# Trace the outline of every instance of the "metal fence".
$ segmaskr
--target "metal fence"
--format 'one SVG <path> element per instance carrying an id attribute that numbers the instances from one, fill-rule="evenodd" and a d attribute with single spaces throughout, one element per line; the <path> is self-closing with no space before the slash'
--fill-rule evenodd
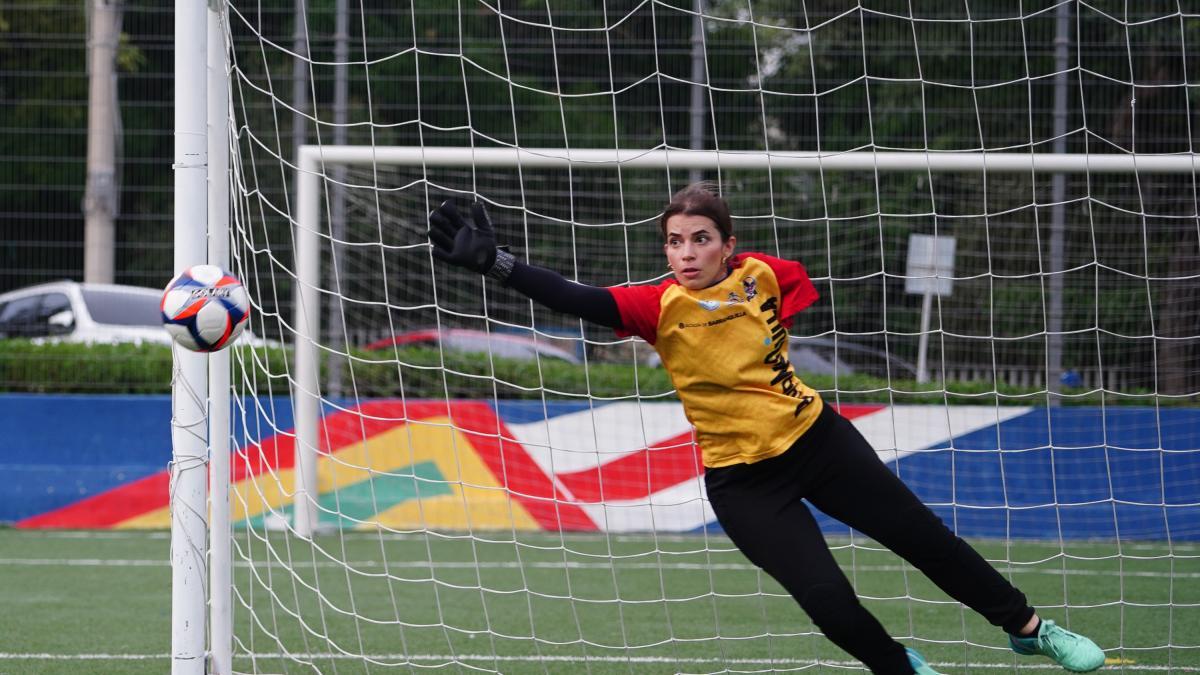
<path id="1" fill-rule="evenodd" d="M 962 22 L 963 8 L 920 9 L 928 14 L 908 18 L 860 6 L 857 17 L 826 3 L 769 4 L 779 26 L 741 24 L 740 3 L 712 1 L 705 32 L 709 87 L 702 112 L 706 147 L 829 151 L 871 144 L 882 146 L 1048 150 L 1053 142 L 1056 62 L 1052 2 L 1015 17 L 1009 2 L 968 2 L 971 22 Z M 785 223 L 746 220 L 746 243 L 770 246 L 769 235 L 800 255 L 840 303 L 840 315 L 819 314 L 806 333 L 839 332 L 898 341 L 900 353 L 911 359 L 917 307 L 900 292 L 901 243 L 910 231 L 936 229 L 964 240 L 964 293 L 942 307 L 938 360 L 966 380 L 1002 362 L 1001 380 L 1037 383 L 1043 358 L 1046 254 L 1052 187 L 1047 179 L 957 176 L 878 176 L 868 173 L 836 179 L 799 174 L 777 176 L 769 191 L 747 183 L 739 210 L 766 203 Z M 1200 309 L 1192 289 L 1200 272 L 1195 178 L 1078 176 L 1066 182 L 1065 366 L 1086 374 L 1128 367 L 1130 385 L 1186 394 L 1200 390 Z M 87 3 L 61 0 L 0 0 L 0 292 L 55 279 L 82 279 L 87 113 Z M 508 77 L 526 85 L 592 92 L 598 53 L 604 52 L 612 86 L 632 85 L 649 62 L 663 74 L 657 90 L 636 86 L 617 100 L 543 99 L 510 100 L 475 95 L 473 129 L 530 146 L 664 143 L 685 148 L 694 141 L 692 20 L 671 5 L 610 4 L 608 17 L 585 3 L 550 18 L 540 6 L 505 7 Z M 1065 147 L 1071 152 L 1193 152 L 1200 69 L 1200 18 L 1146 5 L 1123 14 L 1080 3 L 1073 6 Z M 152 0 L 125 1 L 117 63 L 119 100 L 116 282 L 161 287 L 171 274 L 172 87 L 201 85 L 172 82 L 173 11 Z M 248 78 L 265 77 L 271 97 L 242 97 L 244 122 L 269 131 L 279 155 L 272 179 L 256 187 L 281 204 L 290 188 L 286 168 L 298 140 L 329 142 L 329 130 L 301 124 L 282 104 L 294 102 L 293 85 L 320 119 L 334 119 L 334 22 L 332 2 L 309 7 L 303 44 L 318 65 L 305 69 L 261 47 L 264 39 L 288 47 L 298 34 L 292 0 L 257 3 L 234 22 L 233 36 Z M 350 73 L 349 121 L 375 120 L 349 128 L 347 142 L 412 143 L 394 122 L 419 118 L 432 127 L 458 119 L 466 102 L 458 89 L 489 85 L 463 76 L 456 61 L 417 71 L 396 58 L 371 70 L 371 106 L 365 106 L 366 68 Z M 489 29 L 479 29 L 477 44 L 462 44 L 460 18 L 436 4 L 357 3 L 351 59 L 376 58 L 415 45 L 435 56 L 461 50 L 480 64 L 500 63 Z M 371 198 L 350 203 L 346 216 L 374 225 L 411 208 Z M 547 24 L 595 26 L 631 11 L 606 33 L 556 32 L 555 59 L 546 59 Z M 599 220 L 629 205 L 604 204 L 604 195 L 572 184 L 573 208 L 588 203 Z M 291 259 L 286 217 L 265 218 L 276 259 Z M 575 271 L 584 281 L 600 282 L 613 260 L 600 248 Z M 554 235 L 521 243 L 546 265 L 561 257 L 547 248 Z M 866 260 L 889 275 L 884 283 L 856 281 Z M 369 287 L 371 268 L 343 270 L 343 282 Z M 523 194 L 552 209 L 562 201 L 531 186 Z M 427 143 L 461 143 L 461 133 L 427 134 Z M 748 68 L 771 95 L 749 96 Z"/>

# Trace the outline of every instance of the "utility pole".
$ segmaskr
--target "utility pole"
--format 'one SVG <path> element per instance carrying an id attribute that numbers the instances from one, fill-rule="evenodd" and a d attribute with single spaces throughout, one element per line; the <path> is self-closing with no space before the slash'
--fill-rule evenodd
<path id="1" fill-rule="evenodd" d="M 349 273 L 346 267 L 344 242 L 347 236 L 345 183 L 347 178 L 347 166 L 340 163 L 331 168 L 332 184 L 330 188 L 330 228 L 334 278 L 331 285 L 337 292 L 330 294 L 328 311 L 329 321 L 329 346 L 335 353 L 345 347 L 345 330 L 343 296 L 340 279 Z M 335 0 L 334 69 L 333 143 L 338 146 L 347 145 L 348 97 L 349 17 L 347 0 Z M 331 397 L 337 398 L 343 395 L 342 380 L 343 376 L 342 359 L 335 356 L 327 361 L 328 375 L 327 389 Z"/>
<path id="2" fill-rule="evenodd" d="M 120 33 L 122 0 L 90 0 L 90 22 L 88 42 L 89 92 L 86 182 L 83 210 L 85 218 L 85 232 L 84 281 L 95 283 L 113 283 L 115 260 L 115 221 L 118 199 L 115 161 L 118 130 L 117 86 L 115 65 Z"/>
<path id="3" fill-rule="evenodd" d="M 705 4 L 704 0 L 694 0 L 693 7 L 694 12 L 691 45 L 692 80 L 690 110 L 690 132 L 689 147 L 694 150 L 703 150 L 705 136 L 707 91 L 704 86 L 707 82 L 707 75 L 704 14 Z M 689 182 L 694 183 L 703 179 L 703 170 L 692 168 L 689 172 Z"/>
<path id="4" fill-rule="evenodd" d="M 1046 313 L 1047 349 L 1046 353 L 1048 405 L 1053 407 L 1061 405 L 1062 401 L 1058 393 L 1062 393 L 1064 300 L 1065 284 L 1066 174 L 1060 172 L 1053 175 L 1051 186 L 1051 227 L 1047 272 L 1048 280 L 1047 285 L 1048 307 Z M 1070 4 L 1064 2 L 1056 9 L 1054 101 L 1053 122 L 1053 153 L 1065 154 L 1067 150 L 1066 139 L 1068 119 L 1068 87 L 1071 43 L 1070 22 L 1072 17 Z"/>
<path id="5" fill-rule="evenodd" d="M 312 95 L 309 85 L 310 64 L 308 57 L 310 52 L 309 47 L 306 12 L 307 0 L 294 0 L 293 49 L 296 55 L 292 60 L 292 103 L 294 107 L 292 133 L 293 151 L 297 153 L 300 146 L 307 142 L 307 122 L 306 113 L 309 109 Z"/>

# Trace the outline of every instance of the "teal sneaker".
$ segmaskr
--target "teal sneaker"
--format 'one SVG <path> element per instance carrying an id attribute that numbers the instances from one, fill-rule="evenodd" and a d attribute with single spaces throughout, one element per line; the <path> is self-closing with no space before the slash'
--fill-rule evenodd
<path id="1" fill-rule="evenodd" d="M 914 671 L 915 675 L 942 675 L 931 668 L 920 653 L 911 648 L 906 648 L 908 660 Z"/>
<path id="2" fill-rule="evenodd" d="M 1094 671 L 1104 665 L 1105 659 L 1104 653 L 1092 640 L 1058 626 L 1051 620 L 1042 620 L 1037 635 L 1027 637 L 1009 636 L 1010 646 L 1015 653 L 1022 655 L 1043 655 L 1050 658 L 1069 671 L 1083 673 Z"/>

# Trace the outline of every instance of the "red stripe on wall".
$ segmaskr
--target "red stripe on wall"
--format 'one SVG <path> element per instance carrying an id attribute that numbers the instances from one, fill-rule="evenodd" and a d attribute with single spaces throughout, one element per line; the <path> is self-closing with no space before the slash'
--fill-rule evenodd
<path id="1" fill-rule="evenodd" d="M 496 478 L 543 528 L 551 531 L 568 530 L 594 531 L 598 529 L 595 523 L 578 505 L 571 503 L 570 499 L 541 468 L 514 437 L 490 406 L 483 402 L 463 402 L 453 404 L 450 416 L 456 429 L 463 433 Z"/>
<path id="2" fill-rule="evenodd" d="M 16 527 L 29 529 L 42 528 L 61 528 L 70 529 L 93 528 L 106 528 L 145 512 L 161 508 L 168 503 L 169 473 L 164 471 L 146 477 L 54 510 L 16 522 Z"/>
<path id="3" fill-rule="evenodd" d="M 407 423 L 417 423 L 430 418 L 451 418 L 456 428 L 467 436 L 500 485 L 506 487 L 540 525 L 548 529 L 596 530 L 596 526 L 582 509 L 569 503 L 566 497 L 517 442 L 488 405 L 480 402 L 405 401 L 388 400 L 367 402 L 355 410 L 334 413 L 323 418 L 318 441 L 319 452 L 324 455 Z M 169 472 L 163 471 L 54 510 L 19 521 L 16 526 L 22 528 L 107 528 L 152 510 L 164 508 L 169 504 Z M 295 461 L 295 430 L 287 430 L 236 450 L 232 459 L 231 483 L 266 472 L 293 468 Z"/>
<path id="4" fill-rule="evenodd" d="M 559 481 L 579 500 L 586 503 L 601 503 L 607 501 L 641 499 L 659 491 L 700 476 L 704 473 L 700 450 L 693 440 L 693 433 L 689 431 L 654 444 L 648 448 L 616 459 L 598 467 L 557 475 Z M 845 405 L 837 409 L 843 416 L 852 419 L 884 409 L 883 405 Z"/>
<path id="5" fill-rule="evenodd" d="M 646 449 L 624 456 L 598 467 L 559 475 L 559 480 L 580 502 L 601 503 L 605 501 L 638 499 L 701 475 L 704 471 L 701 460 L 699 447 L 693 442 L 693 433 L 689 431 L 657 443 Z"/>
<path id="6" fill-rule="evenodd" d="M 558 483 L 537 464 L 489 406 L 482 402 L 409 401 L 388 400 L 367 402 L 355 410 L 334 413 L 322 419 L 318 449 L 323 455 L 402 425 L 439 417 L 450 417 L 455 428 L 465 435 L 501 486 L 505 487 L 544 529 L 596 531 L 597 525 L 573 500 L 585 503 L 641 498 L 704 473 L 690 430 L 650 447 L 595 468 L 558 476 Z M 168 505 L 169 473 L 164 471 L 16 523 L 17 528 L 105 528 Z M 295 430 L 287 430 L 235 451 L 230 480 L 234 482 L 266 472 L 294 467 Z M 881 405 L 841 406 L 840 413 L 851 419 L 883 409 Z"/>
<path id="7" fill-rule="evenodd" d="M 880 411 L 887 406 L 879 404 L 860 404 L 858 405 L 842 405 L 833 407 L 843 416 L 852 420 L 856 418 Z"/>

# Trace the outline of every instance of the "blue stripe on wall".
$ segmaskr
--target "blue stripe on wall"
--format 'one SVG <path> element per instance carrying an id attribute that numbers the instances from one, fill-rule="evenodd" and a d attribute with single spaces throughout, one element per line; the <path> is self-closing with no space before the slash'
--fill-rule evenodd
<path id="1" fill-rule="evenodd" d="M 592 404 L 586 401 L 553 401 L 519 400 L 496 401 L 493 406 L 497 414 L 506 424 L 519 424 L 540 421 L 566 414 L 584 411 L 606 404 L 603 402 Z"/>
<path id="2" fill-rule="evenodd" d="M 170 459 L 170 397 L 164 396 L 22 395 L 0 395 L 0 471 L 6 478 L 0 482 L 0 521 L 15 521 L 58 508 L 117 486 L 165 470 Z"/>
<path id="3" fill-rule="evenodd" d="M 989 429 L 955 438 L 953 453 L 943 450 L 919 453 L 900 460 L 897 470 L 913 490 L 964 536 L 1032 538 L 1093 538 L 1200 540 L 1200 409 L 1119 408 L 1038 409 Z M 57 508 L 166 469 L 170 456 L 170 398 L 159 396 L 13 395 L 0 395 L 0 473 L 0 522 L 16 521 Z M 258 399 L 262 411 L 235 409 L 234 417 L 245 430 L 238 438 L 263 439 L 292 426 L 291 408 L 287 399 Z M 541 402 L 501 402 L 495 407 L 506 421 L 516 423 L 588 409 L 585 401 L 550 405 L 547 411 Z M 844 527 L 821 515 L 822 526 L 829 532 L 846 532 Z"/>
<path id="4" fill-rule="evenodd" d="M 12 522 L 50 511 L 167 469 L 171 456 L 171 401 L 170 396 L 70 395 L 0 394 L 0 476 L 0 522 Z M 259 399 L 262 410 L 234 408 L 234 418 L 248 433 L 236 437 L 262 439 L 274 434 L 276 429 L 292 428 L 291 408 L 286 399 Z"/>
<path id="5" fill-rule="evenodd" d="M 1095 538 L 1133 540 L 1200 540 L 1200 411 L 1189 409 L 1122 408 L 1041 408 L 993 427 L 954 439 L 954 452 L 941 450 L 910 455 L 898 461 L 898 472 L 908 485 L 962 536 L 1036 539 Z M 847 528 L 822 515 L 822 527 L 830 532 L 845 533 Z"/>

